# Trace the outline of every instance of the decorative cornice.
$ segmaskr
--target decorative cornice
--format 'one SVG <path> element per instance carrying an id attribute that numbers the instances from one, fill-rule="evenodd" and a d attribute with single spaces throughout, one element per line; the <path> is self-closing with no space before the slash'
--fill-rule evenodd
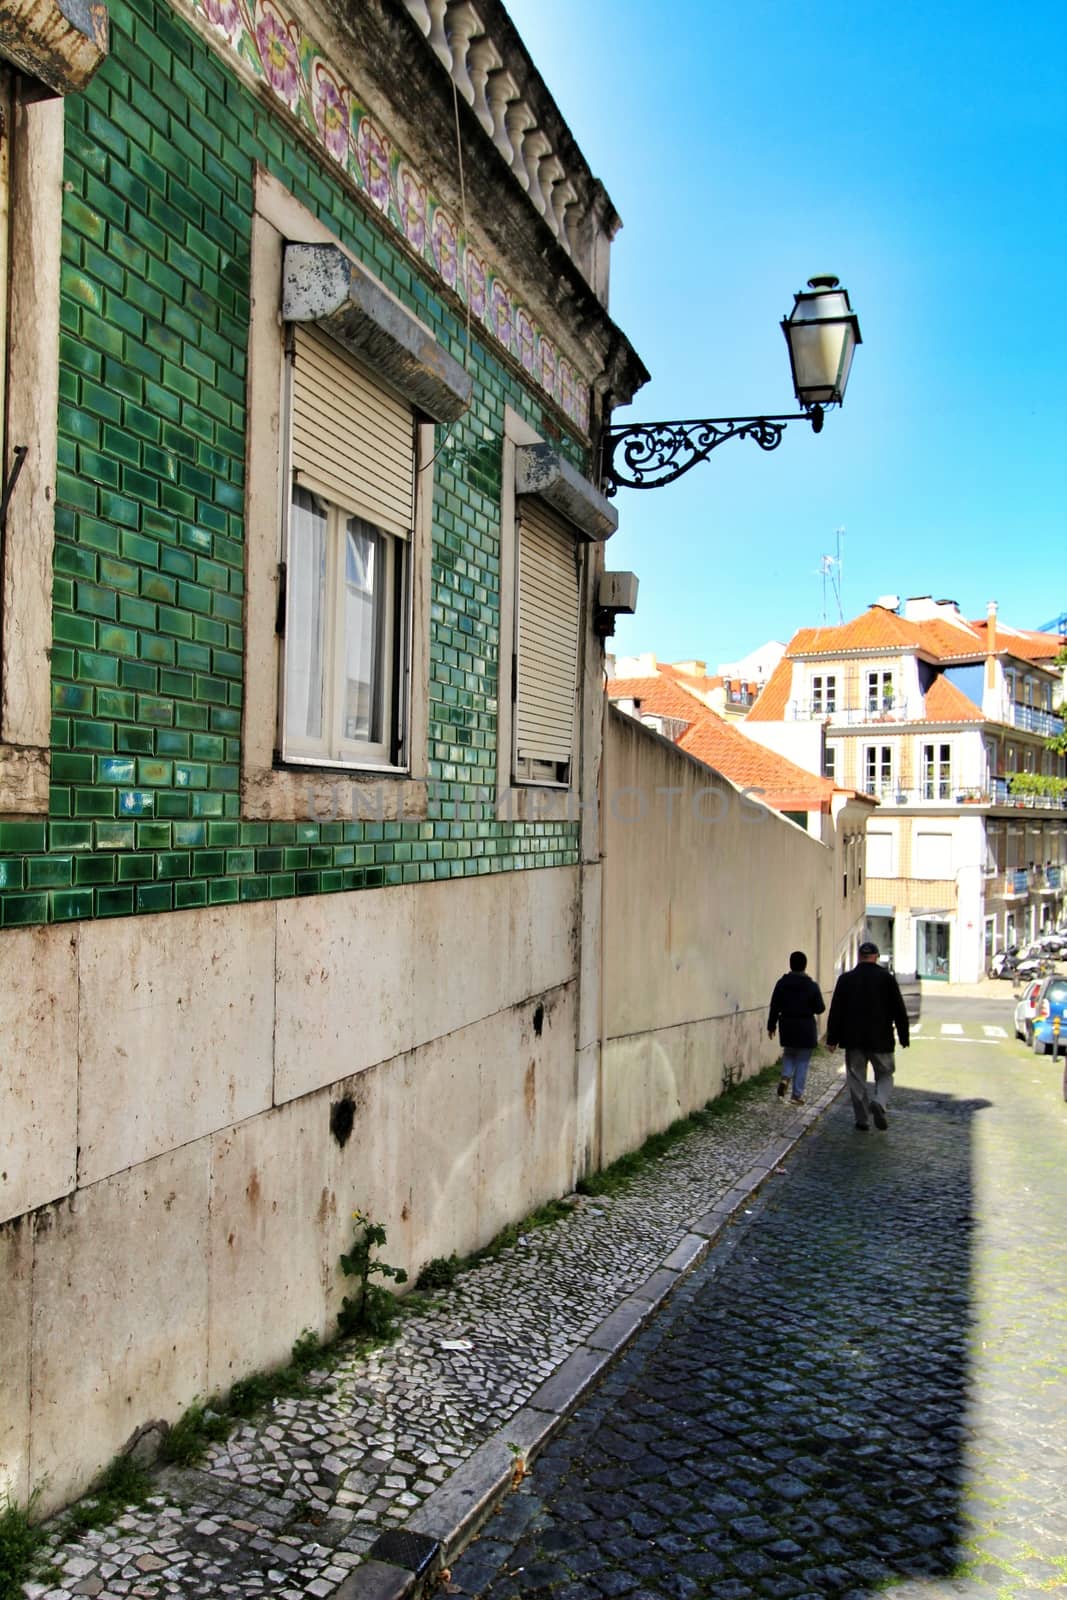
<path id="1" fill-rule="evenodd" d="M 355 188 L 429 271 L 467 307 L 475 324 L 508 352 L 584 436 L 590 430 L 590 389 L 513 292 L 505 280 L 468 239 L 458 219 L 439 201 L 417 168 L 368 109 L 289 6 L 277 0 L 174 0 L 174 4 L 194 19 L 232 66 L 286 112 L 347 182 Z"/>

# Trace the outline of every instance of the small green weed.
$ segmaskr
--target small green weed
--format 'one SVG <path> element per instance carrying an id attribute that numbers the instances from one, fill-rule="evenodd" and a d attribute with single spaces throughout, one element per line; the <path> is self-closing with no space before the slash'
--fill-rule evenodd
<path id="1" fill-rule="evenodd" d="M 451 1288 L 459 1272 L 461 1264 L 457 1255 L 454 1251 L 449 1257 L 436 1257 L 425 1263 L 415 1281 L 415 1291 L 430 1291 Z"/>
<path id="2" fill-rule="evenodd" d="M 41 1530 L 29 1521 L 36 1495 L 25 1509 L 5 1499 L 0 1503 L 0 1600 L 23 1600 L 23 1585 L 32 1577 L 34 1557 L 43 1537 Z"/>
<path id="3" fill-rule="evenodd" d="M 371 1221 L 365 1214 L 358 1210 L 352 1213 L 356 1226 L 356 1234 L 350 1250 L 339 1257 L 342 1271 L 357 1281 L 354 1295 L 344 1297 L 338 1320 L 339 1331 L 344 1335 L 367 1335 L 377 1338 L 388 1338 L 394 1334 L 397 1311 L 395 1299 L 384 1287 L 371 1281 L 374 1276 L 392 1279 L 399 1285 L 407 1281 L 407 1272 L 378 1260 L 373 1251 L 386 1243 L 386 1231 L 382 1225 Z"/>
<path id="4" fill-rule="evenodd" d="M 210 1444 L 227 1438 L 238 1419 L 246 1418 L 267 1406 L 277 1397 L 305 1396 L 321 1390 L 308 1383 L 307 1373 L 329 1359 L 317 1334 L 307 1328 L 293 1344 L 289 1365 L 276 1371 L 253 1374 L 235 1383 L 224 1400 L 215 1398 L 205 1404 L 198 1402 L 189 1408 L 165 1436 L 160 1453 L 163 1460 L 178 1465 L 191 1465 L 201 1458 Z"/>
<path id="5" fill-rule="evenodd" d="M 234 1426 L 233 1418 L 224 1415 L 214 1406 L 207 1406 L 197 1403 L 190 1407 L 169 1430 L 161 1444 L 160 1455 L 165 1462 L 185 1466 L 192 1465 L 202 1457 L 209 1444 L 223 1441 Z"/>
<path id="6" fill-rule="evenodd" d="M 618 1193 L 653 1163 L 668 1153 L 680 1142 L 699 1130 L 708 1128 L 723 1118 L 733 1116 L 753 1099 L 764 1095 L 769 1084 L 778 1077 L 778 1067 L 773 1065 L 741 1083 L 735 1085 L 684 1118 L 679 1119 L 663 1130 L 650 1136 L 637 1150 L 626 1154 L 610 1165 L 579 1180 L 577 1187 L 578 1192 L 588 1196 L 610 1196 Z"/>
<path id="7" fill-rule="evenodd" d="M 152 1489 L 147 1471 L 131 1457 L 121 1455 L 116 1457 L 92 1484 L 86 1496 L 71 1507 L 67 1515 L 67 1528 L 80 1532 L 109 1525 L 130 1507 L 143 1505 Z"/>
<path id="8" fill-rule="evenodd" d="M 562 1199 L 554 1199 L 547 1202 L 519 1221 L 507 1225 L 484 1246 L 461 1261 L 457 1270 L 462 1271 L 488 1260 L 494 1260 L 505 1250 L 514 1246 L 522 1236 L 537 1229 L 546 1227 L 573 1214 L 573 1205 Z"/>

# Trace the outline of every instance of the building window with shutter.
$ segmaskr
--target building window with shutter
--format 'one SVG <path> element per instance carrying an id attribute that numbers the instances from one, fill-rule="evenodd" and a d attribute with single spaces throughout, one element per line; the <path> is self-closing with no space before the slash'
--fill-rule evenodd
<path id="1" fill-rule="evenodd" d="M 579 637 L 581 547 L 568 523 L 535 497 L 522 497 L 518 509 L 518 557 L 516 567 L 516 626 L 514 672 L 514 779 L 518 782 L 569 785 L 575 726 Z"/>
<path id="2" fill-rule="evenodd" d="M 311 329 L 294 327 L 290 350 L 291 487 L 286 563 L 281 734 L 283 759 L 321 765 L 398 767 L 405 758 L 405 690 L 408 674 L 410 555 L 414 519 L 415 437 L 413 413 L 336 345 Z"/>

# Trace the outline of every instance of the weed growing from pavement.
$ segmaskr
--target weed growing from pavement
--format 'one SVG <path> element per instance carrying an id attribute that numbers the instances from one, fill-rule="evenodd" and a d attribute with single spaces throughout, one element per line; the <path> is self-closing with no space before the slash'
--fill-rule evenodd
<path id="1" fill-rule="evenodd" d="M 718 1121 L 735 1116 L 754 1100 L 762 1097 L 779 1076 L 779 1066 L 775 1064 L 748 1079 L 733 1085 L 689 1115 L 674 1122 L 661 1132 L 651 1135 L 637 1150 L 628 1153 L 606 1167 L 581 1179 L 577 1186 L 578 1192 L 588 1196 L 610 1196 L 618 1193 L 654 1163 L 691 1135 L 712 1126 Z"/>
<path id="2" fill-rule="evenodd" d="M 407 1281 L 407 1271 L 391 1266 L 377 1258 L 374 1251 L 388 1241 L 385 1228 L 358 1210 L 352 1213 L 356 1226 L 356 1234 L 349 1252 L 341 1254 L 340 1263 L 343 1272 L 357 1281 L 354 1295 L 344 1297 L 338 1319 L 339 1331 L 344 1335 L 367 1335 L 378 1338 L 389 1337 L 393 1334 L 397 1313 L 395 1297 L 385 1288 L 370 1281 L 375 1276 L 390 1279 L 401 1285 Z"/>
<path id="3" fill-rule="evenodd" d="M 148 1471 L 130 1455 L 118 1455 L 91 1485 L 87 1495 L 65 1513 L 65 1532 L 77 1533 L 110 1525 L 128 1508 L 142 1506 L 152 1490 Z"/>
<path id="4" fill-rule="evenodd" d="M 33 1577 L 34 1558 L 43 1538 L 43 1532 L 29 1520 L 37 1497 L 35 1495 L 27 1508 L 17 1506 L 5 1498 L 0 1504 L 0 1600 L 23 1600 L 23 1585 Z"/>

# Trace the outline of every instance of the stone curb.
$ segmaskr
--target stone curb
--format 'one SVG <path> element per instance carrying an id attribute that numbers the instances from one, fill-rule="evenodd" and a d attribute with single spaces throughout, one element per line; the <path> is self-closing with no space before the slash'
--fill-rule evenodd
<path id="1" fill-rule="evenodd" d="M 797 1131 L 774 1139 L 714 1207 L 690 1224 L 689 1231 L 654 1272 L 611 1311 L 506 1424 L 483 1443 L 415 1510 L 403 1529 L 422 1543 L 436 1545 L 437 1559 L 420 1572 L 377 1559 L 373 1545 L 367 1559 L 341 1582 L 327 1600 L 409 1600 L 466 1546 L 585 1395 L 688 1274 L 703 1261 L 729 1221 L 757 1192 L 846 1086 L 843 1079 L 833 1083 L 799 1113 Z"/>

